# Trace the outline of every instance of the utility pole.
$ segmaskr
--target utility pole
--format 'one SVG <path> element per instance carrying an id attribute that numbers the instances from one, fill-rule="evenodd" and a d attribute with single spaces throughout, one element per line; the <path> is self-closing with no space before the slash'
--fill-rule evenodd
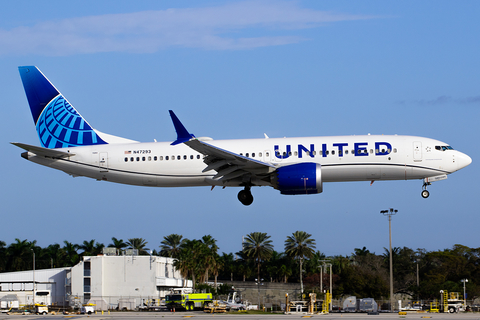
<path id="1" fill-rule="evenodd" d="M 389 246 L 390 266 L 390 300 L 391 305 L 390 307 L 392 313 L 394 310 L 393 289 L 393 270 L 392 253 L 392 249 L 391 228 L 391 219 L 392 215 L 395 215 L 398 211 L 398 210 L 391 208 L 388 210 L 384 210 L 380 211 L 384 216 L 388 216 L 389 220 Z"/>

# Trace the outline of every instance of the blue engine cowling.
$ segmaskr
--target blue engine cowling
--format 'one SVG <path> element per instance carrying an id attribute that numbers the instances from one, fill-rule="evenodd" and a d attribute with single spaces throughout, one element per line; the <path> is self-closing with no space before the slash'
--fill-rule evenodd
<path id="1" fill-rule="evenodd" d="M 314 194 L 321 193 L 323 189 L 321 171 L 321 165 L 316 163 L 300 163 L 298 164 L 290 165 L 278 168 L 276 171 L 276 176 L 274 180 L 274 187 L 279 190 L 283 194 L 289 195 L 304 194 Z"/>

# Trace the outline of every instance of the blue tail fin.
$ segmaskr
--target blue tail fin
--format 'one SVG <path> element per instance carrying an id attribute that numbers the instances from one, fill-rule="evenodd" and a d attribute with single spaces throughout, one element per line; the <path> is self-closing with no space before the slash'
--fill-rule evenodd
<path id="1" fill-rule="evenodd" d="M 33 66 L 18 67 L 20 74 L 36 127 L 42 146 L 46 148 L 64 148 L 78 146 L 106 144 L 97 134 L 86 121 L 41 72 L 37 67 Z"/>

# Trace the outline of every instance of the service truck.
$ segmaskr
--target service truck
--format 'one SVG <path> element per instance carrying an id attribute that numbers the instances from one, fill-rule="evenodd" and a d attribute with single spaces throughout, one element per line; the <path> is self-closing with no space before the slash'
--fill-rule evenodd
<path id="1" fill-rule="evenodd" d="M 444 306 L 444 311 L 447 312 L 452 313 L 456 313 L 466 311 L 466 307 L 464 303 L 463 297 L 461 296 L 459 292 L 449 292 L 446 290 L 440 290 L 441 294 L 444 295 L 443 299 L 444 303 L 447 302 L 446 309 Z"/>
<path id="2" fill-rule="evenodd" d="M 96 304 L 92 304 L 90 303 L 88 304 L 83 304 L 80 311 L 80 314 L 86 314 L 90 315 L 94 313 L 95 313 L 95 308 Z"/>
<path id="3" fill-rule="evenodd" d="M 169 310 L 181 310 L 192 311 L 196 308 L 200 308 L 203 309 L 208 303 L 212 302 L 212 293 L 193 293 L 191 288 L 181 288 L 179 289 L 173 289 L 170 293 L 165 296 L 165 301 L 166 305 Z"/>

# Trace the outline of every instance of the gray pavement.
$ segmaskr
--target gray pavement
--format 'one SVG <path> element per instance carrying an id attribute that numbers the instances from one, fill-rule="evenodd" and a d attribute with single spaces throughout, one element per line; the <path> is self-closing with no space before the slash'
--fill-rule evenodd
<path id="1" fill-rule="evenodd" d="M 291 314 L 290 315 L 266 313 L 262 314 L 247 314 L 231 313 L 223 314 L 219 313 L 215 314 L 208 314 L 200 312 L 178 312 L 174 313 L 166 312 L 115 312 L 92 315 L 47 315 L 43 316 L 39 315 L 12 315 L 0 314 L 0 320 L 15 319 L 25 319 L 23 320 L 40 319 L 45 320 L 64 319 L 107 320 L 118 319 L 122 320 L 143 319 L 153 319 L 157 318 L 164 319 L 173 319 L 177 320 L 184 319 L 203 319 L 227 320 L 279 319 L 304 319 L 313 318 L 325 320 L 379 320 L 410 319 L 416 319 L 420 320 L 424 319 L 441 320 L 480 320 L 480 313 L 460 313 L 456 314 L 442 313 L 437 313 L 433 314 L 427 313 L 410 313 L 406 315 L 400 315 L 396 313 L 391 314 L 387 313 L 381 313 L 378 315 L 372 315 L 357 313 L 334 313 L 321 315 Z"/>

